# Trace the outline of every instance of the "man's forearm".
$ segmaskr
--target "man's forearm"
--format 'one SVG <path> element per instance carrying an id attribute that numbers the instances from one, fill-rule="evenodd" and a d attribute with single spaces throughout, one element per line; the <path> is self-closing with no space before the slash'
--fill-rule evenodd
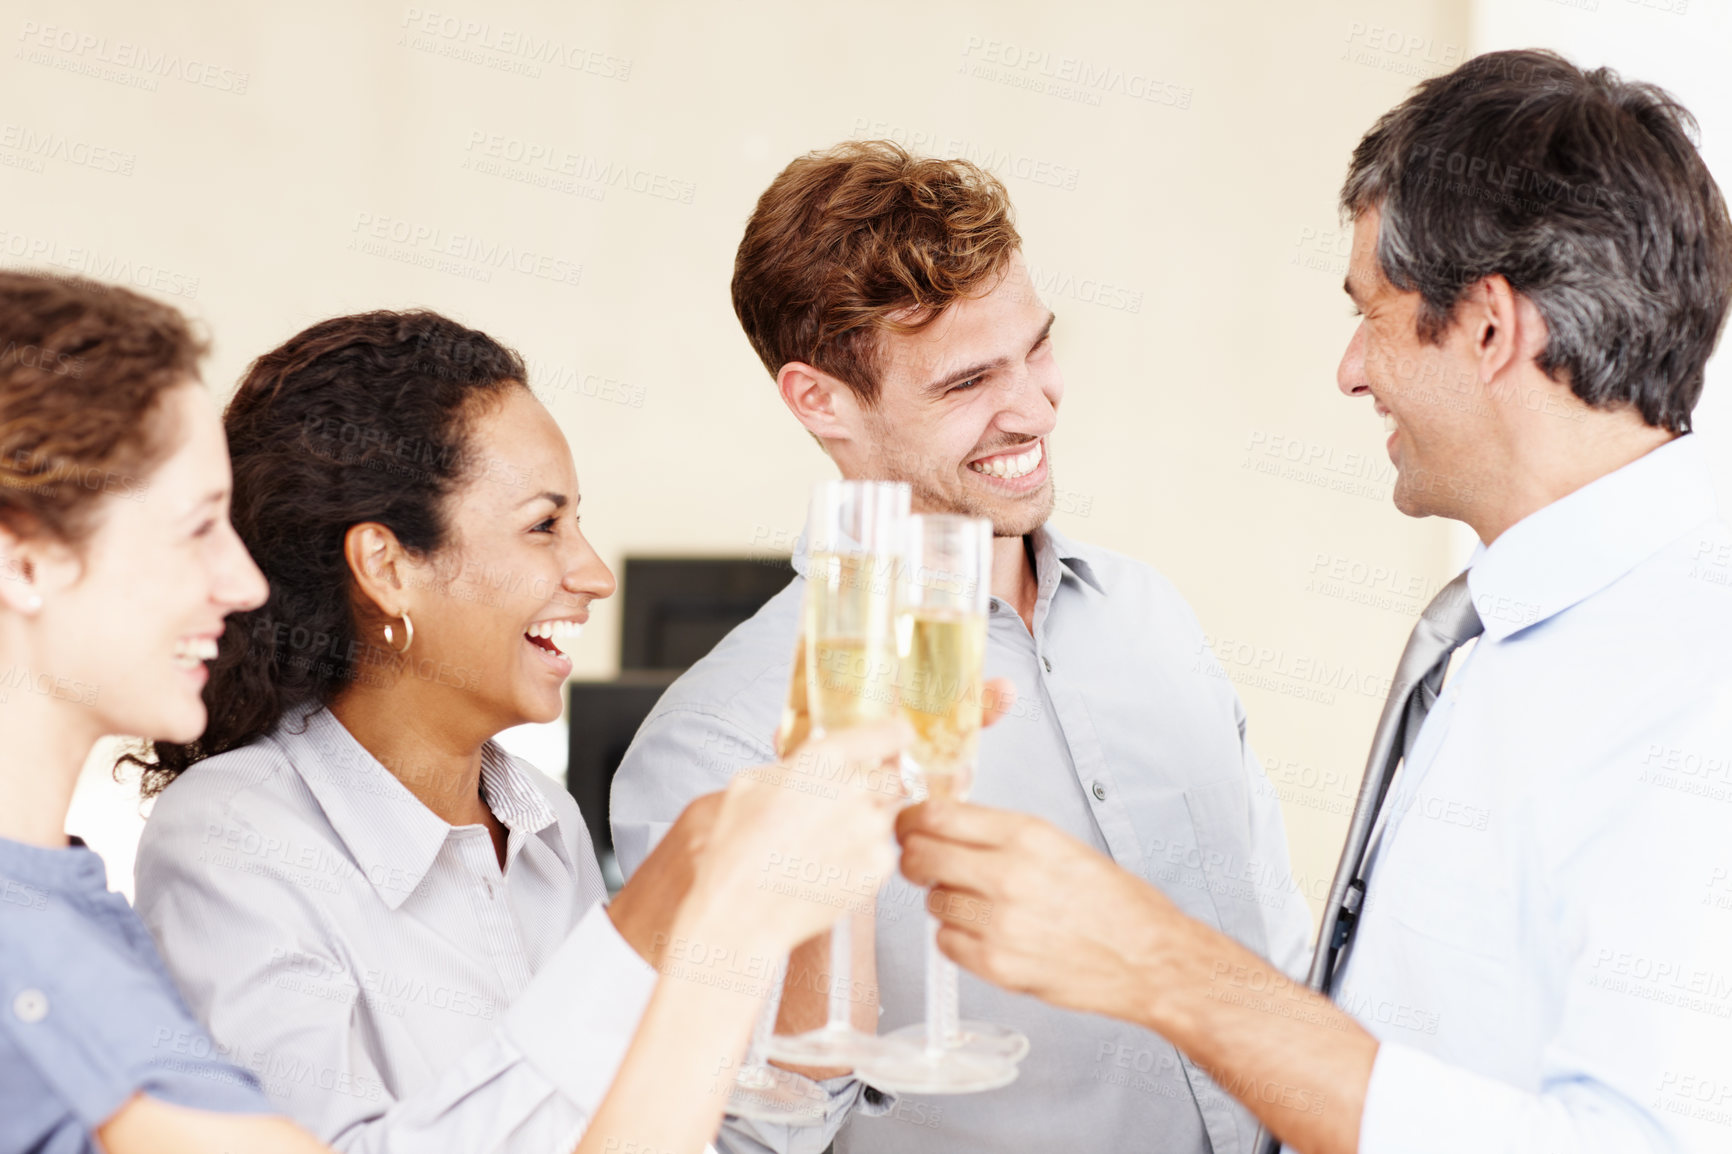
<path id="1" fill-rule="evenodd" d="M 913 884 L 935 887 L 929 908 L 943 923 L 939 944 L 958 962 L 991 982 L 1062 1007 L 1137 1023 L 1167 1038 L 1291 1145 L 1307 1154 L 1354 1154 L 1377 1042 L 1347 1015 L 1226 935 L 1184 916 L 1158 888 L 1068 835 L 1031 816 L 964 804 L 926 804 L 905 809 L 898 820 L 903 872 Z"/>
<path id="2" fill-rule="evenodd" d="M 1122 1015 L 1166 1037 L 1228 1092 L 1251 1109 L 1272 1132 L 1303 1154 L 1354 1154 L 1369 1080 L 1378 1042 L 1332 1002 L 1288 978 L 1280 969 L 1216 930 L 1171 911 L 1157 925 L 1141 927 L 1140 1003 Z"/>

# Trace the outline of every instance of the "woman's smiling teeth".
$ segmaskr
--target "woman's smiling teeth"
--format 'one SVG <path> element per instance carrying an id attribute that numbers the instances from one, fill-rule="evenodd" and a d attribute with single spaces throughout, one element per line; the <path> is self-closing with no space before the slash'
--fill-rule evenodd
<path id="1" fill-rule="evenodd" d="M 583 623 L 575 620 L 566 619 L 537 622 L 533 624 L 524 632 L 531 642 L 539 647 L 563 654 L 571 643 L 581 634 Z"/>
<path id="2" fill-rule="evenodd" d="M 183 637 L 176 642 L 174 659 L 181 667 L 190 669 L 198 667 L 202 662 L 215 659 L 218 652 L 218 641 L 213 637 Z"/>
<path id="3" fill-rule="evenodd" d="M 1015 456 L 996 456 L 983 461 L 970 462 L 969 468 L 977 472 L 1004 479 L 1018 479 L 1031 473 L 1040 465 L 1043 455 L 1043 443 L 1037 440 L 1029 450 Z"/>

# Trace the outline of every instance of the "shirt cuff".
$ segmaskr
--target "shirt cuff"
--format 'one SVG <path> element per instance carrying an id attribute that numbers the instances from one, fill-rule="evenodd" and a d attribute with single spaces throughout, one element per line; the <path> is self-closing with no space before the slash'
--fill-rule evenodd
<path id="1" fill-rule="evenodd" d="M 532 1066 L 592 1118 L 614 1079 L 656 984 L 657 972 L 621 938 L 603 904 L 598 902 L 583 918 L 508 1011 L 504 1031 Z"/>
<path id="2" fill-rule="evenodd" d="M 897 1099 L 867 1087 L 851 1074 L 815 1082 L 791 1071 L 782 1071 L 791 1075 L 802 1088 L 811 1087 L 827 1096 L 824 1119 L 817 1125 L 796 1125 L 766 1122 L 734 1115 L 726 1116 L 718 1141 L 719 1147 L 728 1154 L 820 1154 L 829 1148 L 842 1125 L 854 1111 L 866 1116 L 877 1116 L 894 1110 Z"/>
<path id="3" fill-rule="evenodd" d="M 1367 1088 L 1359 1135 L 1359 1154 L 1458 1154 L 1462 1151 L 1494 1151 L 1514 1134 L 1529 1095 L 1507 1084 L 1451 1065 L 1415 1049 L 1383 1042 L 1379 1047 Z"/>
<path id="4" fill-rule="evenodd" d="M 900 1101 L 899 1097 L 895 1094 L 862 1084 L 860 1093 L 855 1109 L 863 1117 L 877 1117 L 890 1114 L 895 1110 Z M 828 1086 L 832 1083 L 827 1082 L 823 1085 Z"/>

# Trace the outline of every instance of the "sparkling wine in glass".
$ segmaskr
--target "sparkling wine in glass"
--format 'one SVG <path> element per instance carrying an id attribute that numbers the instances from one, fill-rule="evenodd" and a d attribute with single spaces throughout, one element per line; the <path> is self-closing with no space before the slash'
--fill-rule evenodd
<path id="1" fill-rule="evenodd" d="M 993 539 L 989 520 L 953 515 L 917 515 L 909 517 L 897 616 L 899 708 L 917 734 L 904 762 L 914 797 L 964 799 L 972 786 L 983 714 L 984 667 Z M 859 1065 L 860 1077 L 880 1089 L 909 1094 L 967 1093 L 994 1089 L 1013 1081 L 1030 1046 L 1024 1034 L 1004 1026 L 959 1018 L 958 969 L 937 949 L 938 920 L 929 915 L 926 948 L 926 1020 L 885 1036 L 895 1046 Z"/>
<path id="2" fill-rule="evenodd" d="M 895 717 L 897 710 L 895 613 L 896 581 L 911 496 L 908 484 L 835 480 L 819 485 L 813 495 L 807 526 L 807 570 L 802 629 L 804 642 L 796 661 L 803 659 L 806 706 L 812 735 Z M 884 1048 L 884 1039 L 853 1026 L 852 914 L 843 914 L 831 929 L 830 990 L 827 1023 L 797 1036 L 772 1035 L 764 1051 L 779 1061 L 806 1066 L 855 1067 Z"/>

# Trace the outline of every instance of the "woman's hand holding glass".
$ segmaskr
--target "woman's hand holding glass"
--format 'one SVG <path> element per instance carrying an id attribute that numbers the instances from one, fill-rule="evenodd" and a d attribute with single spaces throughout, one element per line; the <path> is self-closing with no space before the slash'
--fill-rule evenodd
<path id="1" fill-rule="evenodd" d="M 878 886 L 895 868 L 896 853 L 891 832 L 905 795 L 898 768 L 899 755 L 913 740 L 912 728 L 897 718 L 815 736 L 776 762 L 739 772 L 728 787 L 697 864 L 687 909 L 725 908 L 728 922 L 756 947 L 783 953 L 825 929 L 860 902 L 870 902 Z"/>

